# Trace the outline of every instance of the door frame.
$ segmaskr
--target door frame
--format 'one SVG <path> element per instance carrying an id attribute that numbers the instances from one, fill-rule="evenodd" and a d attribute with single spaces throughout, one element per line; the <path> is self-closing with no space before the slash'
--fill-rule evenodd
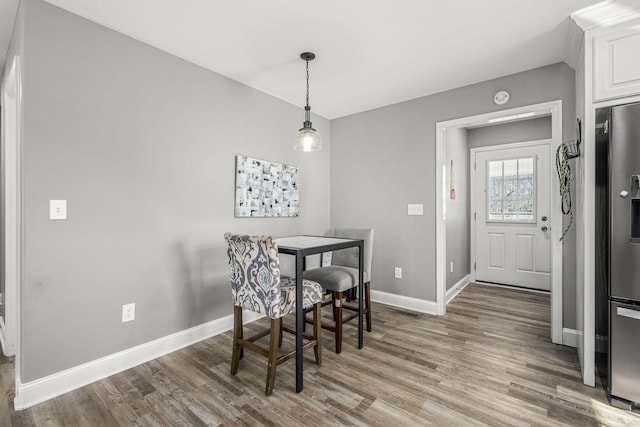
<path id="1" fill-rule="evenodd" d="M 444 208 L 448 192 L 446 184 L 446 172 L 447 162 L 445 156 L 446 130 L 454 128 L 464 128 L 495 123 L 502 123 L 547 115 L 551 115 L 551 149 L 553 154 L 562 142 L 562 99 L 543 103 L 503 110 L 436 123 L 436 267 L 436 313 L 443 316 L 446 312 L 446 226 L 444 214 Z M 551 339 L 553 343 L 562 344 L 563 340 L 563 331 L 562 280 L 563 276 L 562 253 L 563 244 L 560 240 L 562 233 L 562 225 L 561 202 L 560 197 L 553 197 L 559 193 L 559 183 L 555 177 L 554 168 L 550 167 L 552 194 L 550 205 L 550 222 L 555 225 L 551 228 Z"/>
<path id="2" fill-rule="evenodd" d="M 472 173 L 476 171 L 473 164 L 476 154 L 482 152 L 489 152 L 507 149 L 513 149 L 524 148 L 534 146 L 543 146 L 549 150 L 549 163 L 550 183 L 550 188 L 552 188 L 552 181 L 554 176 L 553 172 L 553 163 L 551 157 L 551 139 L 546 139 L 542 140 L 534 140 L 523 142 L 512 143 L 473 148 L 469 150 L 469 175 L 471 180 Z M 476 270 L 474 267 L 474 262 L 476 258 L 476 222 L 470 214 L 470 276 L 469 282 L 475 282 L 476 278 Z M 475 186 L 469 186 L 470 198 L 470 213 L 476 212 L 476 204 L 477 202 Z M 551 199 L 554 193 L 550 191 L 549 207 L 550 211 L 553 209 L 551 205 Z M 553 218 L 550 214 L 552 220 Z"/>
<path id="3" fill-rule="evenodd" d="M 16 385 L 19 384 L 20 359 L 19 355 L 20 333 L 19 313 L 22 251 L 21 205 L 21 120 L 22 102 L 20 61 L 18 56 L 14 56 L 6 70 L 8 70 L 3 77 L 0 94 L 2 98 L 2 128 L 1 132 L 2 168 L 2 204 L 4 219 L 3 241 L 2 246 L 4 250 L 3 256 L 4 268 L 4 301 L 5 306 L 4 321 L 0 323 L 0 339 L 4 354 L 8 356 L 15 356 Z M 15 127 L 13 139 L 7 138 L 7 126 L 10 119 Z M 10 118 L 7 116 L 11 110 Z"/>

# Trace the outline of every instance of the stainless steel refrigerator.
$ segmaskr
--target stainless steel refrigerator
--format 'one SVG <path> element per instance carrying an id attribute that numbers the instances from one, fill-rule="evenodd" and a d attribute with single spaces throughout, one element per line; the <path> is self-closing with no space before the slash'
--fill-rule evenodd
<path id="1" fill-rule="evenodd" d="M 596 113 L 596 313 L 596 362 L 600 378 L 607 391 L 612 405 L 630 409 L 635 405 L 640 405 L 640 102 L 599 109 Z"/>

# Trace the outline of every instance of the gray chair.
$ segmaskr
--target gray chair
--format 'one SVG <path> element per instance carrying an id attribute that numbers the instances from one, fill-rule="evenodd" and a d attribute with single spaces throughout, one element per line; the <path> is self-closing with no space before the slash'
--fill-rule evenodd
<path id="1" fill-rule="evenodd" d="M 322 328 L 334 332 L 336 353 L 341 353 L 342 347 L 342 327 L 344 323 L 358 317 L 358 305 L 344 301 L 346 292 L 357 287 L 359 283 L 359 252 L 357 248 L 342 249 L 332 253 L 331 265 L 308 270 L 304 272 L 303 278 L 319 283 L 325 291 L 331 292 L 331 300 L 324 301 L 323 306 L 332 303 L 334 325 L 322 324 Z M 364 240 L 363 256 L 364 310 L 367 331 L 372 331 L 371 323 L 370 290 L 374 229 L 336 228 L 333 236 L 347 238 L 360 239 Z M 356 312 L 343 318 L 343 309 Z"/>

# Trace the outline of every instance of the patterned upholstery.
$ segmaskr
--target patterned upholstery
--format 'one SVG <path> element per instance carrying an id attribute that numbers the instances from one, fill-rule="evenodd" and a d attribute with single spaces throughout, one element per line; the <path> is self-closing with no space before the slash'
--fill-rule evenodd
<path id="1" fill-rule="evenodd" d="M 280 276 L 280 270 L 277 245 L 270 236 L 254 236 L 225 233 L 225 238 L 228 248 L 229 265 L 234 305 L 259 313 L 263 313 L 273 319 L 279 318 L 294 311 L 296 304 L 295 279 Z M 303 280 L 303 308 L 309 308 L 322 300 L 323 289 L 318 283 L 308 280 Z"/>

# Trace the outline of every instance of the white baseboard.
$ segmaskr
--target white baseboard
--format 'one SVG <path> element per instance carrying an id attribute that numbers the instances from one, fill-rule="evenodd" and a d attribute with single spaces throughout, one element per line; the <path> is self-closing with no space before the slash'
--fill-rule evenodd
<path id="1" fill-rule="evenodd" d="M 233 326 L 233 314 L 218 319 L 133 347 L 27 383 L 21 383 L 20 379 L 16 378 L 16 393 L 14 401 L 15 410 L 21 410 L 107 377 L 113 375 L 203 340 L 231 330 Z M 244 323 L 249 323 L 263 316 L 253 312 L 245 312 L 243 316 Z"/>
<path id="2" fill-rule="evenodd" d="M 573 347 L 577 347 L 580 333 L 577 331 L 573 329 L 563 328 L 562 340 L 562 344 L 568 346 Z"/>
<path id="3" fill-rule="evenodd" d="M 471 275 L 467 274 L 448 290 L 446 292 L 445 304 L 450 304 L 448 303 L 456 297 L 470 282 L 470 276 Z"/>
<path id="4" fill-rule="evenodd" d="M 573 329 L 563 328 L 563 340 L 562 344 L 568 346 L 574 347 L 578 347 L 579 341 L 582 337 L 583 333 L 579 331 Z M 600 335 L 596 335 L 595 340 L 595 351 L 598 353 L 606 353 L 607 349 L 608 337 Z"/>
<path id="5" fill-rule="evenodd" d="M 416 298 L 403 296 L 384 292 L 371 290 L 371 300 L 375 302 L 410 310 L 429 314 L 436 315 L 436 303 L 431 301 L 424 300 Z"/>

